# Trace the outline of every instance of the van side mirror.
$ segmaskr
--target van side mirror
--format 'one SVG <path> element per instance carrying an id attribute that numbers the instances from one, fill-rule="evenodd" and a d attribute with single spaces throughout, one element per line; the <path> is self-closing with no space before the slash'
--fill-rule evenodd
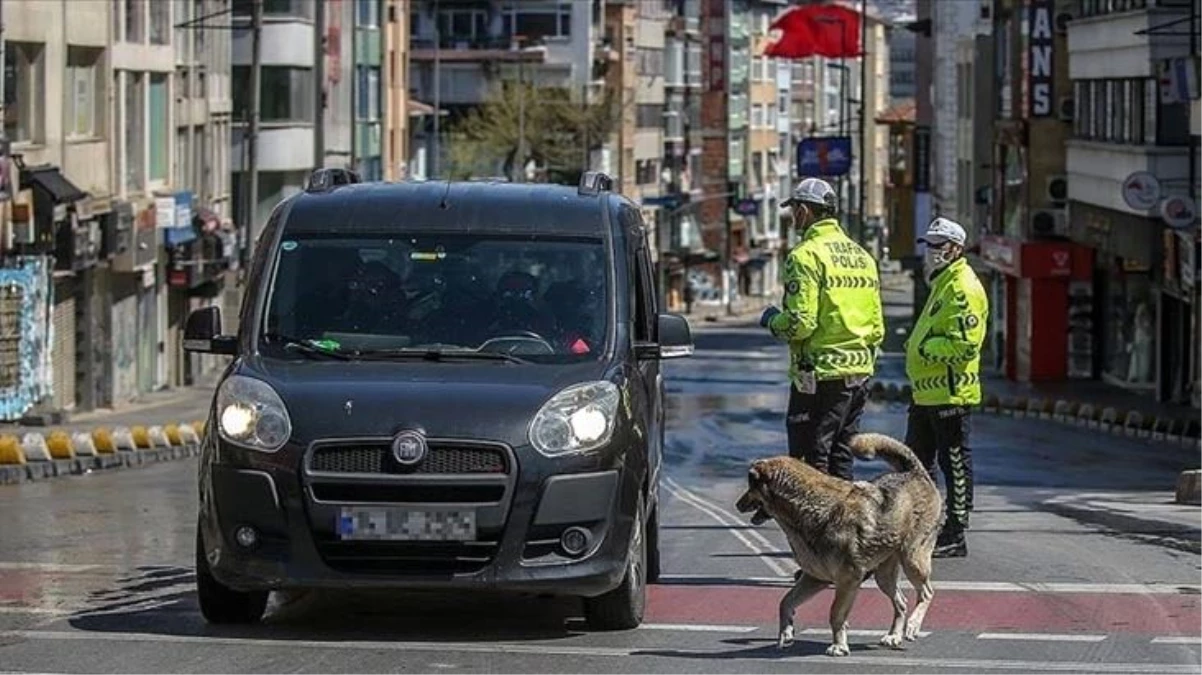
<path id="1" fill-rule="evenodd" d="M 682 358 L 690 356 L 694 353 L 694 345 L 689 324 L 685 318 L 676 314 L 662 313 L 657 317 L 658 327 L 658 341 L 654 343 L 642 343 L 636 344 L 636 354 L 639 358 L 653 360 L 660 360 Z"/>
<path id="2" fill-rule="evenodd" d="M 183 342 L 184 350 L 189 352 L 233 355 L 237 354 L 237 340 L 235 336 L 221 335 L 221 313 L 219 307 L 211 306 L 193 311 L 188 317 L 185 327 Z"/>

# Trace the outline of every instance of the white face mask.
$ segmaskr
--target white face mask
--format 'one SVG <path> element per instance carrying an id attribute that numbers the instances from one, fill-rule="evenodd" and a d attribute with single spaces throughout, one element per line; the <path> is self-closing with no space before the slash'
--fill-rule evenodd
<path id="1" fill-rule="evenodd" d="M 923 260 L 923 267 L 925 276 L 928 280 L 936 273 L 948 265 L 951 261 L 950 257 L 946 254 L 946 248 L 939 248 L 939 249 L 928 247 L 925 252 Z"/>

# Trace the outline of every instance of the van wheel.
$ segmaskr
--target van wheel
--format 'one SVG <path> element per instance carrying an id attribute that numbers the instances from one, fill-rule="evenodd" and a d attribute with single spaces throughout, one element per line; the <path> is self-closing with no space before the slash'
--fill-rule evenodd
<path id="1" fill-rule="evenodd" d="M 619 587 L 600 596 L 584 599 L 584 611 L 586 623 L 590 629 L 600 631 L 633 629 L 639 626 L 643 619 L 646 603 L 647 543 L 645 528 L 644 496 L 640 493 L 638 500 L 625 575 Z"/>
<path id="2" fill-rule="evenodd" d="M 212 576 L 198 527 L 196 546 L 196 572 L 198 599 L 202 615 L 210 624 L 249 624 L 258 622 L 263 616 L 267 603 L 269 591 L 240 592 L 226 587 Z"/>
<path id="3" fill-rule="evenodd" d="M 661 572 L 660 539 L 658 517 L 658 505 L 656 505 L 648 518 L 646 529 L 647 547 L 647 563 L 646 580 L 648 584 L 658 583 Z"/>

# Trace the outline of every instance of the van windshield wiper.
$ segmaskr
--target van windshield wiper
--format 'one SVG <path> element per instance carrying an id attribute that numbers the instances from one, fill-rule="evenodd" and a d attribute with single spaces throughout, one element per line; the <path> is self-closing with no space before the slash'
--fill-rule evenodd
<path id="1" fill-rule="evenodd" d="M 350 356 L 335 347 L 326 347 L 315 345 L 312 341 L 275 333 L 265 333 L 263 337 L 275 342 L 282 342 L 285 350 L 300 353 L 310 357 L 322 357 L 345 361 L 350 360 Z"/>
<path id="2" fill-rule="evenodd" d="M 352 353 L 358 357 L 378 359 L 418 359 L 434 361 L 440 361 L 454 359 L 499 361 L 522 364 L 529 363 L 527 360 L 508 354 L 497 352 L 485 352 L 467 349 L 444 349 L 436 347 L 428 348 L 403 348 L 358 350 Z"/>

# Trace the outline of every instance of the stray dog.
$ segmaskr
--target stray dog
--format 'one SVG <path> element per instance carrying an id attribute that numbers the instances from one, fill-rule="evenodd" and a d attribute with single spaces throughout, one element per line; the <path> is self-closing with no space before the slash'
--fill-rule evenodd
<path id="1" fill-rule="evenodd" d="M 779 609 L 779 648 L 790 646 L 794 637 L 794 613 L 797 607 L 832 583 L 836 590 L 830 614 L 832 643 L 825 653 L 830 656 L 848 656 L 847 619 L 861 583 L 874 574 L 879 587 L 893 603 L 893 621 L 880 643 L 894 649 L 917 637 L 934 594 L 930 578 L 932 554 L 943 519 L 942 496 L 910 448 L 884 434 L 864 433 L 854 436 L 849 445 L 858 459 L 881 457 L 895 469 L 870 481 L 846 481 L 829 475 L 787 455 L 756 460 L 748 471 L 748 488 L 735 505 L 740 514 L 754 512 L 752 523 L 756 525 L 775 518 L 785 534 L 800 570 L 793 587 L 782 599 Z M 906 621 L 907 598 L 897 585 L 899 567 L 918 591 L 918 603 Z"/>

